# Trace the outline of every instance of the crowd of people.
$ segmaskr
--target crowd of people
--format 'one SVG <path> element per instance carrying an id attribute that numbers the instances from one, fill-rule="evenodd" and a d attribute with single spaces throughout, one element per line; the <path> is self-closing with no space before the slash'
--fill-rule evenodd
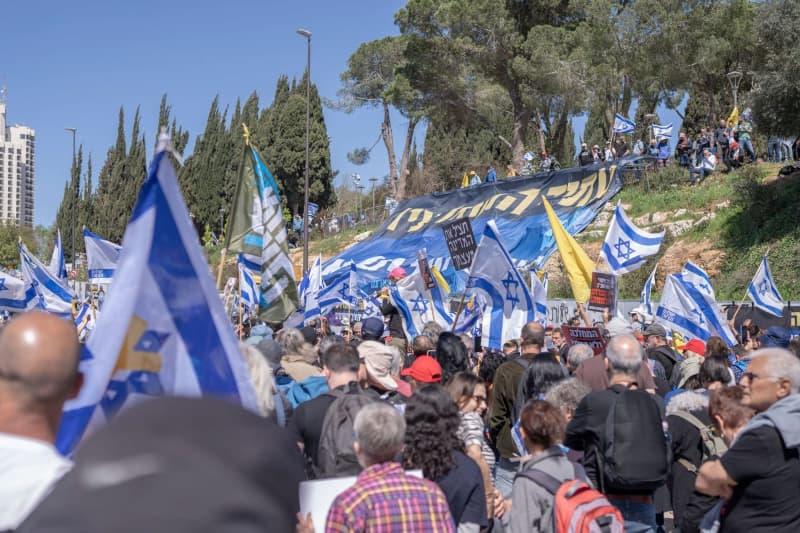
<path id="1" fill-rule="evenodd" d="M 409 340 L 397 329 L 390 304 L 383 307 L 387 320 L 371 317 L 335 332 L 321 319 L 301 328 L 269 328 L 261 323 L 250 328 L 240 348 L 258 398 L 258 416 L 218 400 L 154 399 L 127 409 L 82 442 L 74 458 L 64 458 L 53 448 L 63 404 L 80 391 L 79 342 L 70 323 L 36 311 L 13 318 L 0 335 L 0 531 L 197 531 L 233 531 L 244 524 L 269 524 L 269 531 L 315 531 L 311 516 L 299 514 L 298 487 L 301 480 L 356 476 L 352 485 L 334 498 L 323 531 L 560 532 L 565 521 L 582 524 L 577 531 L 705 531 L 715 523 L 720 531 L 800 531 L 800 361 L 797 341 L 776 343 L 752 324 L 744 324 L 742 343 L 731 351 L 718 337 L 678 344 L 660 323 L 643 323 L 641 315 L 604 320 L 605 349 L 596 354 L 591 345 L 568 342 L 559 325 L 528 324 L 499 351 L 484 349 L 468 334 L 457 335 L 430 321 L 419 336 Z"/>

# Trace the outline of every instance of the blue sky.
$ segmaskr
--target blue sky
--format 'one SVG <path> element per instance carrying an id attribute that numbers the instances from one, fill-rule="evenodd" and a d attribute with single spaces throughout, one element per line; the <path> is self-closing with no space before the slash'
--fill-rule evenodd
<path id="1" fill-rule="evenodd" d="M 271 101 L 278 75 L 301 76 L 306 64 L 306 43 L 295 31 L 299 26 L 312 30 L 312 75 L 323 96 L 334 98 L 349 55 L 363 42 L 397 32 L 392 16 L 405 3 L 401 0 L 312 0 L 304 2 L 230 0 L 222 3 L 205 0 L 136 1 L 78 0 L 71 2 L 31 0 L 3 3 L 3 59 L 0 63 L 0 81 L 8 83 L 8 121 L 34 127 L 37 135 L 35 223 L 52 224 L 67 179 L 71 157 L 71 138 L 64 127 L 78 128 L 78 140 L 94 157 L 95 177 L 115 137 L 118 106 L 125 106 L 128 130 L 136 106 L 140 104 L 149 147 L 152 151 L 160 96 L 167 92 L 176 119 L 191 133 L 190 147 L 204 126 L 211 100 L 219 93 L 222 103 L 233 107 L 238 96 L 244 100 L 250 92 L 257 89 L 263 106 Z M 363 178 L 386 175 L 387 159 L 382 145 L 377 146 L 368 165 L 352 167 L 345 155 L 356 146 L 371 146 L 377 136 L 382 114 L 376 110 L 362 110 L 352 114 L 325 110 L 334 168 L 345 176 L 357 170 Z M 395 128 L 402 134 L 404 124 L 401 116 L 394 116 Z"/>
<path id="2" fill-rule="evenodd" d="M 175 118 L 192 134 L 188 152 L 204 126 L 211 100 L 219 93 L 222 104 L 233 107 L 238 96 L 243 100 L 254 90 L 258 91 L 263 106 L 271 102 L 277 78 L 282 74 L 300 77 L 305 67 L 306 41 L 294 32 L 300 26 L 313 31 L 312 77 L 324 97 L 334 98 L 340 86 L 339 76 L 350 54 L 363 42 L 398 32 L 392 20 L 404 0 L 310 0 L 303 2 L 236 0 L 215 3 L 209 0 L 179 0 L 161 1 L 75 0 L 71 2 L 28 0 L 3 3 L 3 59 L 0 63 L 0 82 L 8 83 L 8 121 L 34 127 L 37 135 L 35 223 L 52 224 L 68 175 L 71 158 L 71 138 L 64 127 L 78 128 L 77 142 L 93 155 L 96 176 L 116 133 L 117 112 L 121 104 L 126 110 L 128 133 L 135 108 L 140 105 L 149 151 L 153 148 L 154 131 L 161 95 L 167 92 Z M 357 171 L 364 179 L 387 174 L 387 156 L 381 142 L 373 151 L 369 163 L 356 168 L 347 161 L 346 154 L 356 147 L 371 146 L 378 135 L 382 113 L 376 109 L 362 109 L 350 115 L 328 109 L 324 110 L 331 142 L 332 161 L 342 180 Z M 402 117 L 394 113 L 395 143 L 401 143 L 406 123 Z M 586 120 L 576 119 L 576 138 Z M 419 128 L 416 141 L 422 146 L 423 128 Z M 664 121 L 674 119 L 668 113 Z"/>

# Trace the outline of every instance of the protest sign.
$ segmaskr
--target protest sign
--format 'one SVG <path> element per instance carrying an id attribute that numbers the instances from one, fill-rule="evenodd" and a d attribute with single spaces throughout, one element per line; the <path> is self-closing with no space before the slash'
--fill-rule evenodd
<path id="1" fill-rule="evenodd" d="M 435 287 L 435 282 L 427 259 L 427 255 L 425 250 L 421 250 L 417 252 L 418 261 L 418 265 L 419 271 L 423 281 L 425 288 L 429 290 Z"/>
<path id="2" fill-rule="evenodd" d="M 458 270 L 462 270 L 470 267 L 477 247 L 473 232 L 471 223 L 468 218 L 463 218 L 443 225 L 443 231 L 448 249 L 454 266 Z"/>
<path id="3" fill-rule="evenodd" d="M 596 355 L 605 352 L 605 340 L 599 328 L 593 327 L 574 327 L 564 325 L 562 331 L 564 336 L 570 344 L 578 343 L 582 343 L 590 345 Z"/>
<path id="4" fill-rule="evenodd" d="M 590 293 L 590 298 L 588 304 L 588 309 L 594 311 L 602 311 L 607 309 L 611 315 L 615 312 L 616 302 L 616 277 L 611 273 L 593 272 Z"/>
<path id="5" fill-rule="evenodd" d="M 325 530 L 325 524 L 328 512 L 335 498 L 341 493 L 355 484 L 357 478 L 353 476 L 343 477 L 300 482 L 299 490 L 300 512 L 303 517 L 310 512 L 315 531 L 321 532 Z M 421 470 L 409 470 L 406 474 L 422 478 Z"/>

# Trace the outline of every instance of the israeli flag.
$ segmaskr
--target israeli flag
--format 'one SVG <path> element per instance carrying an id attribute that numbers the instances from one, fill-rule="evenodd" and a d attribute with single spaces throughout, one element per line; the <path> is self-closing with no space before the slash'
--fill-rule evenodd
<path id="1" fill-rule="evenodd" d="M 614 212 L 600 255 L 610 267 L 611 273 L 617 276 L 637 270 L 645 263 L 648 257 L 657 254 L 663 241 L 665 232 L 651 233 L 641 230 L 634 225 L 625 212 L 620 203 L 618 203 Z"/>
<path id="2" fill-rule="evenodd" d="M 319 291 L 318 303 L 321 315 L 325 313 L 331 308 L 343 304 L 354 306 L 357 286 L 357 272 L 355 264 L 351 262 L 349 268 L 341 271 L 333 276 L 328 285 L 323 288 Z"/>
<path id="3" fill-rule="evenodd" d="M 756 307 L 776 317 L 783 317 L 783 312 L 784 302 L 773 279 L 766 255 L 762 259 L 758 269 L 747 290 L 747 295 L 753 302 Z"/>
<path id="4" fill-rule="evenodd" d="M 38 297 L 32 285 L 9 274 L 4 272 L 0 272 L 0 311 L 6 311 L 10 313 L 17 313 L 26 311 L 38 305 Z"/>
<path id="5" fill-rule="evenodd" d="M 305 288 L 300 290 L 300 300 L 303 304 L 304 314 L 304 321 L 309 321 L 317 317 L 321 316 L 321 310 L 319 302 L 320 292 L 324 287 L 322 278 L 321 257 L 318 256 L 311 268 L 301 282 L 301 286 L 305 284 Z"/>
<path id="6" fill-rule="evenodd" d="M 444 293 L 437 283 L 431 290 L 427 289 L 419 269 L 415 269 L 413 272 L 390 287 L 389 294 L 390 301 L 398 311 L 401 317 L 406 338 L 410 340 L 419 335 L 427 322 L 433 321 L 445 328 L 450 330 L 454 318 L 445 305 Z"/>
<path id="7" fill-rule="evenodd" d="M 522 327 L 527 323 L 536 320 L 536 310 L 534 302 L 526 283 L 517 270 L 510 256 L 501 241 L 495 222 L 491 220 L 486 223 L 483 235 L 474 256 L 467 285 L 467 290 L 482 297 L 486 303 L 483 315 L 481 330 L 482 342 L 491 349 L 501 349 L 503 342 L 520 336 Z"/>
<path id="8" fill-rule="evenodd" d="M 24 243 L 20 242 L 19 247 L 23 280 L 28 284 L 32 286 L 35 292 L 37 301 L 36 307 L 40 308 L 48 312 L 67 318 L 72 318 L 72 302 L 74 298 L 74 294 L 68 286 L 50 272 L 48 268 L 29 252 Z"/>
<path id="9" fill-rule="evenodd" d="M 378 299 L 373 296 L 369 295 L 361 288 L 356 288 L 356 304 L 357 310 L 362 314 L 362 320 L 366 318 L 373 317 L 382 318 L 381 303 Z"/>
<path id="10" fill-rule="evenodd" d="M 88 279 L 90 283 L 97 284 L 110 284 L 116 270 L 120 255 L 121 250 L 121 246 L 111 242 L 93 233 L 84 227 L 83 233 L 87 258 Z"/>
<path id="11" fill-rule="evenodd" d="M 681 279 L 681 275 L 669 275 L 666 281 L 660 304 L 656 312 L 657 319 L 674 330 L 678 331 L 687 339 L 697 338 L 705 342 L 713 335 L 721 337 L 729 347 L 734 346 L 737 341 L 726 320 L 713 300 L 709 300 L 695 288 Z"/>
<path id="12" fill-rule="evenodd" d="M 652 126 L 653 134 L 657 141 L 660 141 L 666 139 L 670 139 L 672 135 L 673 129 L 673 125 L 674 124 L 670 123 L 666 125 L 659 125 L 655 124 Z"/>
<path id="13" fill-rule="evenodd" d="M 680 274 L 680 279 L 686 284 L 696 290 L 705 297 L 715 302 L 715 293 L 709 276 L 704 269 L 688 260 Z"/>
<path id="14" fill-rule="evenodd" d="M 548 314 L 547 301 L 547 273 L 544 273 L 544 277 L 541 281 L 535 270 L 530 270 L 531 286 L 531 292 L 535 305 L 536 322 L 537 321 L 546 326 Z"/>
<path id="15" fill-rule="evenodd" d="M 57 232 L 55 243 L 48 269 L 53 275 L 63 281 L 67 280 L 67 275 L 60 231 L 60 228 Z"/>
<path id="16" fill-rule="evenodd" d="M 92 305 L 84 302 L 74 320 L 77 329 L 79 340 L 82 342 L 86 340 L 88 336 L 94 328 L 94 324 L 96 323 L 97 312 Z"/>
<path id="17" fill-rule="evenodd" d="M 149 397 L 164 395 L 189 396 L 217 396 L 256 410 L 256 397 L 231 325 L 228 321 L 179 188 L 169 156 L 169 138 L 162 132 L 149 173 L 142 187 L 123 239 L 123 249 L 113 283 L 95 331 L 83 349 L 80 368 L 84 376 L 84 384 L 78 397 L 66 403 L 56 444 L 62 454 L 70 455 L 84 434 L 113 417 L 120 409 Z"/>
<path id="18" fill-rule="evenodd" d="M 239 274 L 239 290 L 241 303 L 246 309 L 251 310 L 258 304 L 259 298 L 259 293 L 258 284 L 256 280 L 261 271 L 260 257 L 257 257 L 242 253 L 237 255 L 237 266 Z"/>
<path id="19" fill-rule="evenodd" d="M 654 287 L 657 268 L 657 264 L 644 284 L 641 294 L 640 300 L 641 308 L 651 317 L 654 315 L 651 299 L 652 288 Z"/>
<path id="20" fill-rule="evenodd" d="M 482 321 L 482 315 L 484 306 L 482 301 L 478 297 L 473 297 L 466 303 L 458 320 L 454 326 L 454 332 L 459 334 L 464 333 L 474 334 L 474 332 L 477 328 L 479 335 Z"/>
<path id="21" fill-rule="evenodd" d="M 619 134 L 626 134 L 634 131 L 636 126 L 635 122 L 617 113 L 615 117 L 613 128 L 613 132 Z"/>

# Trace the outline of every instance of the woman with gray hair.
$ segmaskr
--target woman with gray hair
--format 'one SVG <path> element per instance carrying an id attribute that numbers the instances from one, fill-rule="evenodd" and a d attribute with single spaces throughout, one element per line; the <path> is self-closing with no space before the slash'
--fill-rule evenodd
<path id="1" fill-rule="evenodd" d="M 281 365 L 289 376 L 296 381 L 300 382 L 311 376 L 321 376 L 322 372 L 318 365 L 318 359 L 316 351 L 310 344 L 306 342 L 300 330 L 293 328 L 288 328 L 281 331 L 277 339 L 279 343 L 283 347 L 284 355 L 281 360 Z"/>
<path id="2" fill-rule="evenodd" d="M 570 378 L 552 386 L 546 394 L 544 399 L 551 404 L 559 409 L 567 422 L 571 420 L 580 401 L 592 390 L 576 378 Z"/>

